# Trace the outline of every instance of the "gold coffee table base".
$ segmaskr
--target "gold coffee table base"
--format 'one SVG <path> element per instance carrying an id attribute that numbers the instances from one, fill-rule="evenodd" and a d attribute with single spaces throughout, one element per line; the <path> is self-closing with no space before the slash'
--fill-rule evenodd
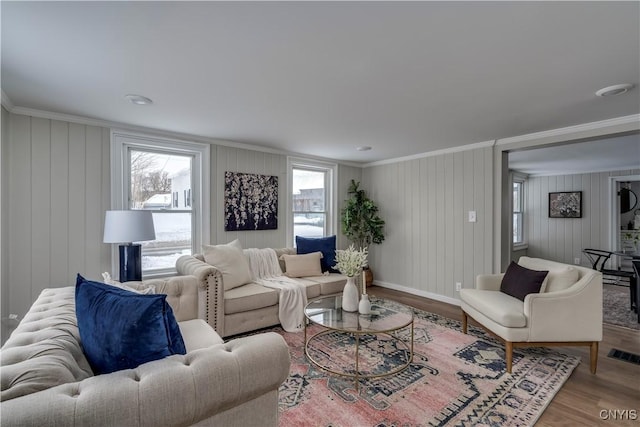
<path id="1" fill-rule="evenodd" d="M 359 380 L 363 378 L 367 379 L 390 376 L 399 373 L 408 367 L 413 360 L 414 340 L 414 324 L 412 318 L 410 324 L 402 327 L 383 331 L 364 331 L 360 332 L 332 329 L 325 329 L 311 336 L 307 340 L 307 326 L 306 321 L 304 330 L 305 354 L 309 361 L 318 367 L 330 373 L 340 376 L 354 378 L 356 390 L 359 390 Z M 395 342 L 400 343 L 409 354 L 405 363 L 399 365 L 390 371 L 382 373 L 372 374 L 368 374 L 360 373 L 359 362 L 360 335 L 385 335 Z M 355 339 L 355 368 L 354 373 L 334 370 L 324 365 L 312 357 L 309 353 L 309 344 L 314 340 L 333 332 L 337 332 L 346 334 L 353 335 Z M 398 331 L 406 327 L 410 327 L 410 344 L 390 333 Z"/>

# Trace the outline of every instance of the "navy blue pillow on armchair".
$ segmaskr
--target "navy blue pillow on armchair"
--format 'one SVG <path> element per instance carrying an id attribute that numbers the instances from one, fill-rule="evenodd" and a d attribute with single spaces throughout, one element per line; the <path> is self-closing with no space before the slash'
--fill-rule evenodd
<path id="1" fill-rule="evenodd" d="M 135 368 L 141 364 L 176 354 L 186 354 L 185 346 L 176 320 L 164 294 L 139 294 L 98 282 L 88 281 L 78 274 L 75 292 L 76 314 L 81 341 L 84 352 L 95 374 L 103 374 L 125 369 Z"/>
<path id="2" fill-rule="evenodd" d="M 332 272 L 338 272 L 332 267 L 336 264 L 335 260 L 336 242 L 336 235 L 320 238 L 309 238 L 298 236 L 296 236 L 296 245 L 298 254 L 306 254 L 316 252 L 320 252 L 324 255 L 321 259 L 321 268 L 323 272 L 329 271 Z"/>

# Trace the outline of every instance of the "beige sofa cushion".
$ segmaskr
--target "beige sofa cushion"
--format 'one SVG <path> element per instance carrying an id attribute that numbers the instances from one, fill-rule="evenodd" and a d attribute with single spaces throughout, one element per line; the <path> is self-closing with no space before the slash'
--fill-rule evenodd
<path id="1" fill-rule="evenodd" d="M 321 287 L 320 283 L 316 282 L 317 281 L 308 280 L 308 278 L 295 278 L 296 281 L 305 287 L 306 295 L 308 300 L 321 296 Z"/>
<path id="2" fill-rule="evenodd" d="M 265 287 L 255 283 L 248 283 L 248 284 L 226 291 L 224 295 L 224 311 L 225 315 L 236 313 L 250 311 L 279 304 L 279 293 L 274 289 Z"/>
<path id="3" fill-rule="evenodd" d="M 252 281 L 252 277 L 249 264 L 243 252 L 242 247 L 237 239 L 225 245 L 203 245 L 204 258 L 207 263 L 216 267 L 222 274 L 225 291 L 244 285 Z"/>
<path id="4" fill-rule="evenodd" d="M 295 255 L 281 255 L 285 263 L 286 269 L 285 276 L 297 278 L 295 277 L 322 276 L 321 262 L 322 254 L 321 252 L 312 252 L 314 253 Z"/>
<path id="5" fill-rule="evenodd" d="M 331 273 L 327 275 L 305 277 L 304 279 L 310 281 L 320 284 L 320 291 L 321 295 L 328 295 L 336 293 L 342 292 L 346 283 L 346 276 L 336 273 Z"/>
<path id="6" fill-rule="evenodd" d="M 542 271 L 550 271 L 543 282 L 539 293 L 560 291 L 568 288 L 574 284 L 579 280 L 579 271 L 574 267 L 566 265 L 556 267 L 541 259 L 526 257 L 524 256 L 519 259 L 518 264 L 528 269 Z"/>
<path id="7" fill-rule="evenodd" d="M 524 302 L 518 299 L 501 292 L 487 290 L 469 289 L 462 289 L 460 292 L 461 299 L 466 303 L 493 321 L 508 328 L 527 327 L 527 320 L 524 314 Z"/>

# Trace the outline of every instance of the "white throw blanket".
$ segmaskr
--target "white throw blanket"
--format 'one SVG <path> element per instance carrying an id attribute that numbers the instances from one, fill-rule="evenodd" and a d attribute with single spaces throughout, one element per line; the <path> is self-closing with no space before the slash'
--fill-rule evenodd
<path id="1" fill-rule="evenodd" d="M 288 332 L 298 332 L 302 330 L 304 325 L 304 307 L 307 303 L 306 289 L 296 281 L 286 276 L 284 276 L 280 267 L 275 250 L 270 248 L 264 249 L 248 249 L 244 250 L 249 262 L 255 282 L 263 286 L 279 290 L 279 320 L 284 330 Z"/>

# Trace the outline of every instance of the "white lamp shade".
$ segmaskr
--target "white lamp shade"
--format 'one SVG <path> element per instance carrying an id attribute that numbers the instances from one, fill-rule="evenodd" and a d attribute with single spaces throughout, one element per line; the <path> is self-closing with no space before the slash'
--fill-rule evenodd
<path id="1" fill-rule="evenodd" d="M 105 217 L 104 237 L 103 239 L 104 243 L 129 243 L 133 242 L 154 240 L 156 238 L 152 214 L 150 211 L 136 210 L 117 210 L 115 211 L 107 211 Z"/>

